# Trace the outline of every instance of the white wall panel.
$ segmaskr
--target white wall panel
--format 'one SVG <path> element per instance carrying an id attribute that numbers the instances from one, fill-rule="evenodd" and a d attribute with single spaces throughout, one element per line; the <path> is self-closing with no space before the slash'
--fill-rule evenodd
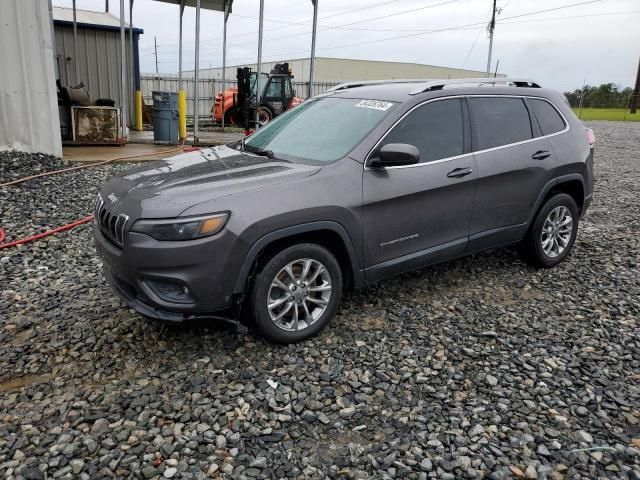
<path id="1" fill-rule="evenodd" d="M 31 152 L 39 152 L 62 156 L 62 151 L 57 103 L 50 13 L 48 0 L 3 0 L 1 5 L 2 13 L 0 24 L 0 114 L 0 149 L 14 149 Z"/>

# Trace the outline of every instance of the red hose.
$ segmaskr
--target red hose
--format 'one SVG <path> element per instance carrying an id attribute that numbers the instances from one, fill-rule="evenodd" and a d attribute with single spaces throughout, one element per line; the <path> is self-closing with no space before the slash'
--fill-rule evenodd
<path id="1" fill-rule="evenodd" d="M 119 160 L 123 160 L 141 157 L 151 155 L 148 153 L 117 157 L 94 163 L 72 167 L 59 170 L 49 171 L 25 177 L 15 180 L 0 184 L 0 188 L 17 184 L 41 177 L 74 171 L 87 168 L 103 165 Z M 27 243 L 74 228 L 75 227 L 90 222 L 93 218 L 93 214 L 82 219 L 33 236 L 27 237 L 8 243 L 4 243 L 5 235 L 4 229 L 0 228 L 0 249 L 11 247 Z M 165 154 L 174 152 L 183 149 L 183 151 L 189 151 L 200 150 L 196 147 L 192 147 L 187 150 L 184 147 L 184 139 L 181 144 L 175 148 L 158 152 L 152 152 L 153 155 Z"/>
<path id="2" fill-rule="evenodd" d="M 7 243 L 0 243 L 0 249 L 7 248 L 27 243 L 38 240 L 42 238 L 62 232 L 90 222 L 93 220 L 93 215 L 89 215 L 89 216 L 71 223 L 46 231 L 42 233 L 20 239 Z M 4 242 L 5 235 L 4 231 L 0 228 L 0 242 Z"/>

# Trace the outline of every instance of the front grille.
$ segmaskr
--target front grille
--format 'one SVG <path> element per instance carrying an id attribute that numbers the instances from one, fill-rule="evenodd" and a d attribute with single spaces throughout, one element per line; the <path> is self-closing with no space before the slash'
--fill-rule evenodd
<path id="1" fill-rule="evenodd" d="M 102 233 L 119 247 L 123 247 L 126 229 L 129 219 L 128 215 L 122 214 L 116 215 L 109 212 L 106 208 L 102 196 L 98 193 L 94 208 L 94 219 L 97 223 Z"/>

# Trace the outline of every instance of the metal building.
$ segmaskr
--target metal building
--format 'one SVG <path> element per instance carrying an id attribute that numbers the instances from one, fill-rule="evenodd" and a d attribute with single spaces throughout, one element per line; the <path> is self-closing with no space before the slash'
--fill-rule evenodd
<path id="1" fill-rule="evenodd" d="M 331 82 L 361 80 L 373 80 L 393 78 L 401 79 L 420 78 L 446 79 L 451 78 L 472 78 L 485 77 L 487 72 L 414 63 L 350 59 L 322 57 L 316 57 L 314 82 Z M 301 58 L 262 63 L 262 72 L 268 72 L 276 63 L 285 62 L 289 63 L 296 81 L 309 82 L 310 58 Z M 222 79 L 222 68 L 200 69 L 200 78 L 207 78 Z M 227 68 L 227 78 L 235 78 L 235 66 Z M 255 69 L 255 65 L 239 65 L 240 66 L 248 66 Z M 192 74 L 192 72 L 185 72 L 185 74 Z"/>
<path id="2" fill-rule="evenodd" d="M 121 53 L 120 30 L 120 19 L 109 13 L 76 9 L 77 29 L 77 53 L 74 53 L 73 18 L 73 8 L 53 7 L 53 15 L 55 46 L 56 76 L 64 86 L 74 86 L 82 82 L 92 103 L 99 99 L 113 99 L 116 105 L 120 105 L 120 90 L 121 74 L 120 65 Z M 133 116 L 133 93 L 140 87 L 140 76 L 138 46 L 139 38 L 144 30 L 133 27 L 133 49 L 131 47 L 129 33 L 129 25 L 125 24 L 127 69 L 133 66 L 134 84 L 127 89 L 129 100 L 129 111 Z M 133 51 L 133 63 L 131 57 Z"/>

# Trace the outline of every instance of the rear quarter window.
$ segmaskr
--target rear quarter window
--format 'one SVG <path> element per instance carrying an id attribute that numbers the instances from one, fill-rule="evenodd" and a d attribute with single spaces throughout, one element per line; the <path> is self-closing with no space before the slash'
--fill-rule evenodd
<path id="1" fill-rule="evenodd" d="M 559 132 L 565 129 L 566 125 L 563 119 L 554 106 L 549 103 L 548 101 L 540 99 L 528 99 L 528 102 L 537 120 L 543 135 L 548 135 Z"/>
<path id="2" fill-rule="evenodd" d="M 476 135 L 475 144 L 475 150 L 483 150 L 519 142 L 533 138 L 531 122 L 528 111 L 523 100 L 519 98 L 481 97 L 468 99 L 472 112 Z"/>

